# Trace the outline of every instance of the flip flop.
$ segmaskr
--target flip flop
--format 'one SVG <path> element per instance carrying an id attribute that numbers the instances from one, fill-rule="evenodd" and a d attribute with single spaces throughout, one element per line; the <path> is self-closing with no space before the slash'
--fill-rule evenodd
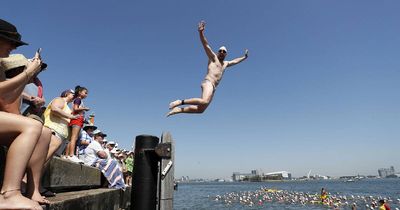
<path id="1" fill-rule="evenodd" d="M 43 188 L 44 189 L 41 189 L 40 193 L 42 196 L 49 197 L 55 197 L 56 195 L 57 194 L 47 189 Z"/>

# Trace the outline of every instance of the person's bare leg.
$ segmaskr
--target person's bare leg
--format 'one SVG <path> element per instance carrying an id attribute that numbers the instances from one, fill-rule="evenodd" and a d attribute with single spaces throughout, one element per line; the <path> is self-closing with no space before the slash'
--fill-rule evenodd
<path id="1" fill-rule="evenodd" d="M 169 109 L 172 110 L 174 108 L 183 104 L 183 100 L 176 100 L 172 102 L 169 104 Z"/>
<path id="2" fill-rule="evenodd" d="M 212 82 L 203 82 L 201 86 L 202 88 L 202 97 L 200 98 L 196 98 L 184 99 L 184 105 L 186 105 L 187 104 L 191 106 L 181 107 L 176 107 L 178 106 L 173 107 L 171 111 L 167 114 L 167 117 L 173 115 L 181 113 L 203 113 L 208 106 L 212 99 L 214 94 L 214 89 L 211 83 Z M 176 100 L 170 104 L 176 105 L 177 103 L 175 102 L 180 101 L 179 103 L 181 103 L 181 100 Z M 180 104 L 177 106 L 181 105 L 183 104 Z"/>
<path id="3" fill-rule="evenodd" d="M 38 202 L 41 204 L 48 204 L 49 202 L 48 200 L 44 199 L 41 195 L 39 190 L 41 177 L 43 168 L 49 148 L 50 140 L 52 134 L 49 128 L 43 127 L 41 135 L 33 153 L 29 161 L 27 171 L 28 178 L 27 187 L 27 196 L 33 200 Z"/>
<path id="4" fill-rule="evenodd" d="M 50 161 L 54 155 L 55 153 L 62 144 L 62 140 L 58 137 L 54 135 L 51 135 L 51 138 L 49 147 L 45 162 L 43 167 L 42 174 L 43 176 L 43 172 L 46 170 L 49 165 Z M 39 192 L 48 191 L 48 190 L 44 188 L 40 185 Z"/>
<path id="5" fill-rule="evenodd" d="M 186 113 L 191 114 L 189 113 L 196 114 L 203 113 L 205 110 L 204 106 L 200 105 L 189 105 L 191 106 L 181 107 L 176 107 L 171 110 L 167 115 L 167 117 L 177 114 L 182 113 Z"/>
<path id="6" fill-rule="evenodd" d="M 181 100 L 176 100 L 170 103 L 169 105 L 169 109 L 171 110 L 178 106 L 183 105 L 204 105 L 210 103 L 214 93 L 214 88 L 210 81 L 206 81 L 201 84 L 202 91 L 202 95 L 201 98 L 193 98 Z"/>
<path id="7" fill-rule="evenodd" d="M 1 189 L 0 200 L 0 209 L 42 209 L 37 202 L 31 200 L 21 195 L 20 187 L 22 178 L 25 172 L 26 167 L 40 136 L 42 127 L 40 123 L 34 120 L 18 115 L 2 112 L 0 112 L 0 134 L 2 137 L 0 143 L 3 144 L 11 141 L 7 154 L 3 185 Z"/>
<path id="8" fill-rule="evenodd" d="M 76 142 L 78 138 L 79 134 L 81 128 L 77 126 L 72 126 L 71 132 L 71 136 L 69 144 L 68 144 L 66 156 L 73 156 L 75 154 L 75 150 Z"/>
<path id="9" fill-rule="evenodd" d="M 43 172 L 47 168 L 50 161 L 53 156 L 58 149 L 61 145 L 62 144 L 62 140 L 57 137 L 58 136 L 52 135 L 51 134 L 51 138 L 49 147 L 46 158 L 43 168 Z"/>
<path id="10" fill-rule="evenodd" d="M 54 153 L 58 150 L 62 143 L 62 140 L 57 137 L 58 136 L 52 135 L 51 134 L 51 138 L 49 148 L 46 159 L 46 163 L 45 163 L 46 165 L 48 161 L 53 157 Z"/>

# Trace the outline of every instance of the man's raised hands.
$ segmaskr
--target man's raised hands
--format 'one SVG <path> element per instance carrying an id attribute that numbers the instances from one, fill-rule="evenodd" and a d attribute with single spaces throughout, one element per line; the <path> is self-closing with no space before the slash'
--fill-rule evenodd
<path id="1" fill-rule="evenodd" d="M 199 25 L 198 23 L 198 31 L 200 32 L 204 31 L 205 27 L 205 21 L 201 20 L 203 21 L 200 21 Z"/>

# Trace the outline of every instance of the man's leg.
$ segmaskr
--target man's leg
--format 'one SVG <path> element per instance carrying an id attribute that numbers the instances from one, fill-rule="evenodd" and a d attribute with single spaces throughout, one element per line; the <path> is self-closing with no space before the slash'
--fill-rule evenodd
<path id="1" fill-rule="evenodd" d="M 207 106 L 205 105 L 189 105 L 191 106 L 181 107 L 176 107 L 169 112 L 168 115 L 169 116 L 181 113 L 195 113 L 199 114 L 204 112 L 206 110 Z"/>
<path id="2" fill-rule="evenodd" d="M 201 84 L 202 92 L 202 94 L 201 98 L 193 98 L 181 100 L 176 100 L 170 103 L 169 105 L 169 109 L 171 109 L 171 110 L 178 106 L 183 105 L 205 105 L 210 103 L 214 94 L 214 87 L 210 81 L 206 80 Z"/>
<path id="3" fill-rule="evenodd" d="M 182 100 L 177 100 L 171 103 L 170 105 L 174 106 L 171 111 L 166 115 L 169 116 L 180 113 L 203 113 L 206 109 L 210 103 L 213 97 L 214 93 L 214 88 L 211 82 L 207 81 L 202 83 L 201 88 L 202 86 L 202 97 L 200 98 L 192 98 L 183 100 L 184 102 L 183 106 L 184 105 L 188 104 L 190 106 L 183 107 L 181 108 L 176 106 L 182 105 Z"/>

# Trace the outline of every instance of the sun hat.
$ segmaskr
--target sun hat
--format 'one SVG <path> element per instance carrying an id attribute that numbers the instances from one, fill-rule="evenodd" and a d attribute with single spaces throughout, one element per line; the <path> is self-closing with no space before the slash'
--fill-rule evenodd
<path id="1" fill-rule="evenodd" d="M 21 40 L 21 36 L 18 32 L 16 27 L 12 24 L 4 20 L 0 19 L 0 37 L 14 43 L 17 47 L 21 46 L 22 45 L 28 45 L 28 43 L 26 43 Z"/>
<path id="2" fill-rule="evenodd" d="M 28 60 L 24 55 L 20 54 L 13 54 L 8 57 L 4 58 L 2 58 L 0 62 L 1 62 L 0 67 L 2 71 L 6 72 L 6 71 L 27 65 L 29 61 Z"/>
<path id="3" fill-rule="evenodd" d="M 3 72 L 14 69 L 20 67 L 25 66 L 31 61 L 24 56 L 25 55 L 19 54 L 13 54 L 8 57 L 4 58 L 2 58 L 0 62 L 1 62 L 0 67 Z M 41 65 L 41 69 L 42 71 L 49 66 L 45 63 L 42 63 Z"/>

